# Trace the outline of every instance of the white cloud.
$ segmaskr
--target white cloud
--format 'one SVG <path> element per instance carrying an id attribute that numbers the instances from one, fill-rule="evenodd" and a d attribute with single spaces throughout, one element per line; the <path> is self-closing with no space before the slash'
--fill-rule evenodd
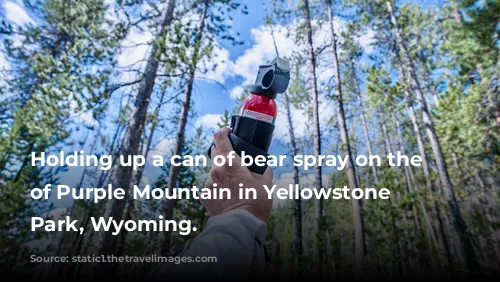
<path id="1" fill-rule="evenodd" d="M 203 74 L 203 77 L 220 83 L 224 83 L 225 79 L 228 75 L 233 67 L 233 62 L 229 58 L 229 51 L 219 45 L 217 41 L 215 41 L 213 55 L 210 59 L 204 58 L 206 59 L 199 63 L 209 69 L 207 73 Z"/>
<path id="2" fill-rule="evenodd" d="M 155 30 L 150 28 L 144 28 L 144 25 L 142 30 L 136 27 L 132 28 L 127 35 L 122 44 L 124 47 L 117 56 L 118 67 L 125 68 L 121 73 L 120 81 L 127 82 L 135 80 L 138 72 L 144 71 L 146 64 L 146 57 L 149 53 L 150 47 Z M 107 0 L 105 3 L 109 5 L 107 10 L 106 17 L 111 20 L 115 21 L 122 20 L 126 20 L 124 11 L 115 8 L 116 4 L 114 0 Z M 152 9 L 148 3 L 144 3 L 138 8 L 138 12 L 143 15 L 147 14 Z"/>
<path id="3" fill-rule="evenodd" d="M 294 179 L 293 172 L 286 172 L 279 175 L 279 178 L 276 174 L 274 178 L 273 184 L 277 185 L 277 188 L 288 188 L 290 184 L 294 184 Z M 313 172 L 307 174 L 299 176 L 300 188 L 304 187 L 313 188 L 321 188 L 314 186 L 315 180 L 315 176 Z M 292 200 L 282 199 L 278 199 L 274 194 L 273 201 L 273 207 L 277 207 L 283 205 Z M 329 188 L 329 176 L 324 174 L 322 176 L 322 188 Z M 316 198 L 311 198 L 314 199 Z"/>
<path id="4" fill-rule="evenodd" d="M 16 3 L 10 1 L 6 1 L 5 3 L 4 1 L 3 7 L 5 11 L 6 18 L 10 20 L 12 22 L 18 25 L 22 25 L 30 23 L 35 23 L 35 22 L 26 12 L 22 6 Z"/>
<path id="5" fill-rule="evenodd" d="M 133 29 L 124 41 L 127 42 L 131 45 L 135 44 L 139 45 L 132 48 L 127 48 L 120 56 L 118 61 L 120 66 L 126 66 L 131 65 L 145 58 L 148 48 L 149 47 L 145 44 L 151 41 L 153 37 L 150 32 L 143 32 Z"/>
<path id="6" fill-rule="evenodd" d="M 257 71 L 258 65 L 264 63 L 273 59 L 276 55 L 270 26 L 262 25 L 251 30 L 252 40 L 254 44 L 235 60 L 233 65 L 228 65 L 234 69 L 228 72 L 229 77 L 241 77 L 244 79 L 241 85 L 234 87 L 230 92 L 230 98 L 235 99 L 241 95 L 246 86 L 254 82 Z M 321 91 L 326 86 L 333 83 L 333 72 L 331 48 L 326 48 L 324 52 L 317 57 L 318 64 L 316 70 L 317 84 L 320 91 L 318 99 L 320 103 L 319 109 L 320 115 L 320 124 L 324 127 L 331 119 L 335 114 L 334 104 L 330 100 L 326 98 L 325 93 Z M 279 53 L 282 57 L 290 56 L 294 52 L 307 53 L 307 47 L 304 42 L 296 42 L 294 33 L 299 22 L 293 22 L 287 26 L 277 25 L 273 26 L 274 37 L 277 43 Z M 291 110 L 292 120 L 294 127 L 294 133 L 298 139 L 310 134 L 310 119 L 305 110 L 299 109 L 292 105 Z M 331 39 L 330 25 L 322 25 L 320 29 L 315 29 L 314 39 L 314 48 L 317 50 L 329 44 Z M 289 140 L 288 131 L 288 122 L 285 114 L 281 111 L 277 115 L 276 128 L 274 134 L 275 138 L 287 141 Z M 358 39 L 362 47 L 366 53 L 373 52 L 373 44 L 374 31 L 369 29 Z M 341 34 L 341 31 L 345 29 L 345 25 L 343 19 L 335 18 L 334 27 L 337 34 Z M 299 72 L 308 75 L 310 70 L 306 63 L 299 67 Z M 317 27 L 316 21 L 312 22 L 313 27 Z M 311 90 L 307 84 L 307 91 Z"/>
<path id="7" fill-rule="evenodd" d="M 81 121 L 87 126 L 94 127 L 94 128 L 98 126 L 99 124 L 97 120 L 93 117 L 93 113 L 90 109 L 90 111 L 88 111 L 77 113 L 73 115 L 73 118 L 75 118 L 77 122 Z"/>
<path id="8" fill-rule="evenodd" d="M 307 127 L 308 118 L 306 112 L 303 110 L 295 108 L 293 105 L 290 105 L 291 111 L 292 121 L 294 128 L 294 134 L 296 138 L 300 138 L 305 136 Z M 274 138 L 287 142 L 289 142 L 290 138 L 289 134 L 289 126 L 287 117 L 285 111 L 279 111 L 276 118 L 275 125 Z M 278 105 L 278 107 L 282 106 L 283 105 Z"/>
<path id="9" fill-rule="evenodd" d="M 263 25 L 258 28 L 251 29 L 252 40 L 255 42 L 252 47 L 246 50 L 243 55 L 237 58 L 234 64 L 232 74 L 233 76 L 237 75 L 242 77 L 245 79 L 243 85 L 253 84 L 258 70 L 258 66 L 264 63 L 271 61 L 276 55 L 270 27 Z M 287 29 L 288 27 L 280 25 L 275 25 L 273 28 L 275 39 L 278 45 L 278 50 L 282 58 L 291 55 L 296 46 L 292 37 L 287 36 Z"/>
<path id="10" fill-rule="evenodd" d="M 93 117 L 93 111 L 91 110 L 84 111 L 86 110 L 79 109 L 77 101 L 79 98 L 72 92 L 70 92 L 66 101 L 69 105 L 71 114 L 71 118 L 77 123 L 82 123 L 86 126 L 92 127 L 96 128 L 99 124 L 97 120 Z M 59 93 L 61 92 L 58 88 L 52 90 L 55 91 Z"/>
<path id="11" fill-rule="evenodd" d="M 175 148 L 176 140 L 175 138 L 166 138 L 161 140 L 160 140 L 150 152 L 147 158 L 149 163 L 152 163 L 154 155 L 160 155 L 167 158 L 172 156 Z"/>
<path id="12" fill-rule="evenodd" d="M 310 136 L 312 123 L 311 117 L 307 114 L 306 110 L 298 108 L 291 104 L 290 105 L 290 112 L 294 129 L 295 138 L 299 139 L 308 136 Z M 284 110 L 283 111 L 279 111 L 275 123 L 274 138 L 281 140 L 288 143 L 290 139 L 289 132 L 289 126 L 288 119 Z M 320 95 L 318 99 L 320 103 L 319 107 L 320 127 L 323 128 L 332 118 L 336 114 L 336 110 L 331 102 L 326 99 L 324 95 Z M 285 108 L 284 104 L 278 104 L 278 108 Z M 309 96 L 309 93 L 305 94 Z"/>
<path id="13" fill-rule="evenodd" d="M 105 16 L 106 19 L 114 22 L 118 22 L 120 19 L 123 13 L 122 10 L 118 9 L 115 9 L 115 0 L 104 0 L 104 5 L 108 6 L 107 7 L 107 10 Z"/>
<path id="14" fill-rule="evenodd" d="M 215 130 L 219 129 L 218 123 L 221 121 L 222 115 L 220 114 L 205 114 L 196 120 L 195 125 L 197 127 L 201 126 L 205 129 L 211 129 Z"/>
<path id="15" fill-rule="evenodd" d="M 233 88 L 230 92 L 230 98 L 233 99 L 237 99 L 242 96 L 245 92 L 245 88 L 240 85 Z"/>
<path id="16" fill-rule="evenodd" d="M 151 32 L 141 32 L 136 29 L 132 29 L 124 41 L 126 46 L 134 46 L 129 48 L 124 48 L 122 52 L 118 55 L 118 66 L 121 67 L 142 70 L 144 69 L 146 62 L 144 60 L 148 52 L 149 47 L 148 43 L 152 40 L 153 36 L 152 36 Z M 133 71 L 129 72 L 124 72 L 122 75 L 122 81 L 130 81 L 135 78 L 136 72 Z"/>
<path id="17" fill-rule="evenodd" d="M 372 45 L 375 41 L 375 32 L 373 29 L 369 28 L 362 36 L 360 36 L 358 40 L 364 51 L 364 52 L 369 54 L 373 52 L 374 50 L 374 46 Z"/>
<path id="18" fill-rule="evenodd" d="M 271 32 L 271 28 L 267 25 L 262 25 L 257 28 L 253 28 L 251 31 L 252 40 L 254 44 L 244 52 L 241 56 L 237 58 L 232 66 L 232 71 L 228 72 L 232 77 L 236 76 L 240 76 L 244 78 L 242 85 L 247 85 L 253 83 L 257 74 L 258 66 L 271 60 L 276 56 L 276 53 Z M 286 25 L 274 25 L 272 29 L 279 53 L 281 57 L 290 57 L 294 51 L 303 53 L 308 51 L 305 42 L 296 42 L 294 33 L 300 23 L 297 21 Z M 318 64 L 317 74 L 318 84 L 327 82 L 333 74 L 333 70 L 331 66 L 331 52 L 327 48 L 324 53 L 324 58 L 321 57 L 317 58 Z M 329 25 L 323 24 L 320 28 L 315 30 L 313 41 L 315 50 L 329 44 L 331 40 L 331 31 Z M 374 31 L 370 29 L 358 39 L 365 52 L 372 52 L 374 47 L 369 44 L 373 43 Z M 334 20 L 334 27 L 337 34 L 341 34 L 341 31 L 344 30 L 346 25 L 343 20 L 336 17 Z M 315 19 L 312 22 L 313 27 L 317 26 Z M 307 66 L 303 66 L 304 70 L 307 71 Z M 322 67 L 326 62 L 327 66 Z"/>

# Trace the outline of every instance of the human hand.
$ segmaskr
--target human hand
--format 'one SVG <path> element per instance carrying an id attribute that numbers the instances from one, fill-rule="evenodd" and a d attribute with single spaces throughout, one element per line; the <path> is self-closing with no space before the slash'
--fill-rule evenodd
<path id="1" fill-rule="evenodd" d="M 263 187 L 265 185 L 272 186 L 273 174 L 272 169 L 268 167 L 263 175 L 253 173 L 248 168 L 241 165 L 241 159 L 235 152 L 231 167 L 228 163 L 228 154 L 234 151 L 228 137 L 231 131 L 231 128 L 223 128 L 214 133 L 214 146 L 212 147 L 211 154 L 212 159 L 219 154 L 225 156 L 226 160 L 225 164 L 221 166 L 212 165 L 205 187 L 214 189 L 223 188 L 228 188 L 231 192 L 231 199 L 202 199 L 201 201 L 207 210 L 210 216 L 213 216 L 236 209 L 242 209 L 248 211 L 261 220 L 265 221 L 269 218 L 272 205 L 272 199 L 268 199 L 267 193 Z M 243 188 L 253 188 L 257 191 L 257 195 L 256 199 L 239 199 L 240 182 Z M 218 184 L 216 188 L 212 188 L 214 183 Z"/>

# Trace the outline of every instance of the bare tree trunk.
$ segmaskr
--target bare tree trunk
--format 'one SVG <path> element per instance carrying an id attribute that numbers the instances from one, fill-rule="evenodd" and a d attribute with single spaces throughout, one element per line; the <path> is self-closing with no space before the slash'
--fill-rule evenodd
<path id="1" fill-rule="evenodd" d="M 388 201 L 393 233 L 394 237 L 396 241 L 396 254 L 398 258 L 397 262 L 398 266 L 398 271 L 403 274 L 406 270 L 403 264 L 403 257 L 404 259 L 403 248 L 401 242 L 402 241 L 399 236 L 398 223 L 392 211 L 392 200 L 390 197 Z M 386 155 L 393 152 L 389 135 L 388 134 L 384 114 L 381 110 L 380 115 L 380 125 L 382 132 L 383 143 L 384 153 Z M 396 178 L 394 178 L 394 183 L 397 188 L 398 182 Z M 396 193 L 399 195 L 399 192 Z"/>
<path id="2" fill-rule="evenodd" d="M 158 123 L 158 119 L 161 108 L 163 105 L 165 95 L 165 91 L 163 91 L 160 97 L 158 104 L 155 109 L 153 116 L 153 120 L 148 138 L 146 141 L 146 145 L 144 154 L 144 158 L 147 160 L 151 147 L 155 131 Z M 134 198 L 130 196 L 128 192 L 126 198 L 127 202 L 127 206 L 125 214 L 125 220 L 131 220 L 132 216 L 135 206 L 135 202 Z M 121 255 L 125 246 L 127 234 L 128 234 L 127 230 L 123 230 L 120 235 L 115 252 L 117 256 Z M 140 166 L 134 176 L 134 182 L 137 186 L 140 184 L 143 174 L 145 166 Z"/>
<path id="3" fill-rule="evenodd" d="M 190 108 L 194 81 L 196 70 L 197 59 L 190 66 L 186 87 L 184 93 L 183 103 L 181 107 L 180 116 L 177 128 L 177 135 L 175 148 L 173 154 L 176 155 L 181 155 L 185 139 L 185 128 L 187 123 L 188 113 Z M 196 36 L 194 49 L 192 57 L 194 58 L 198 58 L 200 52 L 201 40 L 202 40 L 205 27 L 206 18 L 210 0 L 205 0 L 203 13 L 201 17 L 200 25 Z M 174 166 L 170 166 L 167 186 L 170 192 L 177 185 L 178 177 L 180 170 L 180 166 Z M 160 243 L 160 252 L 162 256 L 167 256 L 170 250 L 171 232 L 167 231 L 162 233 L 162 237 Z M 172 201 L 166 199 L 163 203 L 163 209 L 165 220 L 171 220 L 173 217 L 173 211 L 174 207 Z"/>
<path id="4" fill-rule="evenodd" d="M 426 63 L 424 62 L 422 62 L 422 63 L 424 70 L 424 78 L 427 82 L 428 80 L 428 90 L 432 95 L 434 104 L 437 106 L 439 106 L 439 96 L 436 90 L 436 86 L 435 86 L 431 76 L 430 75 L 430 71 Z"/>
<path id="5" fill-rule="evenodd" d="M 466 260 L 467 267 L 471 269 L 478 269 L 478 264 L 471 240 L 467 237 L 467 225 L 460 211 L 450 179 L 440 143 L 435 131 L 428 109 L 427 104 L 424 98 L 412 61 L 402 37 L 398 22 L 394 12 L 391 0 L 387 0 L 386 5 L 391 18 L 391 21 L 396 38 L 397 44 L 402 55 L 403 64 L 408 71 L 412 85 L 414 86 L 417 97 L 422 109 L 422 116 L 435 158 L 439 176 L 442 184 L 445 198 L 448 203 L 452 216 L 451 218 L 453 231 L 459 239 L 459 248 L 461 252 L 461 261 Z"/>
<path id="6" fill-rule="evenodd" d="M 148 239 L 145 250 L 144 249 L 143 256 L 147 256 L 151 254 L 154 249 L 155 241 L 158 236 L 157 232 L 149 232 Z M 142 273 L 140 276 L 142 277 L 140 278 L 147 278 L 146 272 L 147 274 L 152 264 L 148 263 L 144 265 Z"/>
<path id="7" fill-rule="evenodd" d="M 84 234 L 79 234 L 76 239 L 73 243 L 70 249 L 70 256 L 74 257 L 79 255 L 85 238 L 84 237 L 85 232 Z M 63 276 L 71 277 L 74 275 L 74 271 L 77 264 L 76 262 L 72 261 L 67 268 L 68 269 L 63 268 L 62 267 L 60 271 L 59 274 L 60 275 L 64 273 L 66 274 Z M 81 226 L 85 229 L 87 228 L 90 218 L 92 215 L 94 205 L 91 205 L 87 211 L 85 212 L 83 222 Z M 114 266 L 113 271 L 116 270 L 116 266 Z"/>
<path id="8" fill-rule="evenodd" d="M 422 160 L 422 166 L 427 189 L 428 189 L 430 197 L 431 214 L 437 219 L 437 223 L 433 227 L 440 236 L 436 236 L 440 245 L 444 250 L 446 257 L 451 264 L 451 252 L 448 240 L 449 236 L 446 232 L 447 228 L 447 222 L 446 214 L 441 212 L 437 199 L 435 199 L 434 194 L 438 192 L 436 188 L 432 183 L 430 175 L 430 171 L 425 148 L 420 130 L 419 124 L 416 118 L 415 111 L 413 107 L 413 102 L 409 92 L 405 91 L 405 93 L 407 100 L 407 107 L 413 127 L 413 130 L 416 136 L 419 153 Z M 444 258 L 440 259 L 445 262 Z"/>
<path id="9" fill-rule="evenodd" d="M 62 254 L 65 242 L 65 238 L 66 232 L 61 232 L 61 239 L 59 242 L 58 247 L 56 253 L 57 256 L 61 256 Z M 93 152 L 97 143 L 98 139 L 99 141 L 98 135 L 99 137 L 101 127 L 100 126 L 94 137 L 94 140 L 89 150 L 89 152 Z M 88 167 L 86 165 L 84 168 L 78 184 L 77 189 L 79 189 L 82 187 L 86 174 L 87 176 L 87 171 Z M 53 264 L 51 272 L 54 274 L 59 273 L 64 267 L 64 265 L 59 264 Z M 75 211 L 76 205 L 76 199 L 72 204 L 70 211 L 68 215 L 71 219 L 73 216 Z M 84 144 L 81 149 L 83 150 L 84 146 L 87 142 L 88 134 L 85 138 Z M 74 240 L 76 241 L 78 237 L 78 234 Z M 73 249 L 68 250 L 71 252 L 72 250 Z M 58 270 L 55 269 L 60 269 Z"/>
<path id="10" fill-rule="evenodd" d="M 295 200 L 294 212 L 295 220 L 295 244 L 296 258 L 295 262 L 296 270 L 300 269 L 301 258 L 303 253 L 302 232 L 302 206 L 301 199 L 299 198 Z M 293 159 L 294 159 L 297 153 L 297 149 L 294 129 L 292 119 L 288 94 L 285 91 L 284 95 L 285 99 L 285 106 L 287 118 L 289 135 L 290 139 L 291 154 Z M 295 185 L 300 185 L 299 170 L 297 166 L 293 166 L 294 182 Z M 279 53 L 275 39 L 273 27 L 271 25 L 271 33 L 276 54 L 279 58 Z"/>
<path id="11" fill-rule="evenodd" d="M 128 130 L 124 139 L 124 143 L 119 153 L 125 157 L 130 157 L 136 154 L 139 146 L 140 138 L 144 129 L 144 125 L 151 95 L 156 77 L 159 64 L 157 58 L 158 44 L 153 44 L 147 63 L 144 75 L 139 85 L 139 89 L 135 103 L 133 114 L 128 125 Z M 101 233 L 98 244 L 98 253 L 102 255 L 111 255 L 116 250 L 117 236 L 112 235 L 113 230 Z M 120 187 L 127 190 L 130 186 L 132 177 L 132 166 L 117 166 L 116 173 L 112 181 L 113 187 Z M 114 220 L 118 221 L 122 219 L 126 201 L 122 200 L 113 199 L 107 202 L 106 210 L 104 214 L 105 218 L 113 217 Z M 170 24 L 173 18 L 173 13 L 175 5 L 175 0 L 169 0 L 159 36 L 164 32 L 166 26 Z M 95 275 L 109 275 L 112 270 L 112 263 L 100 263 L 96 265 Z"/>
<path id="12" fill-rule="evenodd" d="M 295 217 L 295 244 L 297 259 L 296 265 L 300 267 L 300 261 L 303 253 L 302 224 L 302 206 L 301 199 L 299 198 L 295 200 L 295 207 L 294 211 Z M 297 151 L 294 130 L 291 115 L 289 98 L 287 93 L 284 93 L 286 106 L 287 118 L 289 126 L 289 130 L 291 150 L 292 158 L 295 158 Z M 299 171 L 297 166 L 293 166 L 294 180 L 294 184 L 301 186 L 300 185 Z"/>
<path id="13" fill-rule="evenodd" d="M 181 115 L 178 124 L 177 140 L 173 155 L 181 155 L 184 144 L 185 136 L 185 128 L 187 121 L 187 117 L 191 101 L 192 89 L 194 81 L 194 75 L 195 71 L 194 67 L 190 72 L 186 87 L 184 93 L 184 101 L 181 107 Z M 177 183 L 180 170 L 180 167 L 176 166 L 170 166 L 170 168 L 167 182 L 167 186 L 170 192 L 174 189 Z M 168 255 L 170 248 L 171 233 L 167 231 L 163 232 L 161 237 L 160 252 L 162 256 Z M 172 200 L 165 199 L 163 205 L 163 209 L 165 220 L 169 220 L 173 218 L 173 210 L 174 208 Z"/>
<path id="14" fill-rule="evenodd" d="M 119 123 L 112 138 L 111 139 L 112 141 L 109 147 L 109 154 L 112 155 L 121 148 L 123 142 L 118 142 L 120 138 L 119 137 L 123 128 Z M 81 254 L 80 250 L 81 250 L 85 240 L 85 233 L 81 234 L 78 234 L 74 241 L 73 241 L 68 254 L 71 256 L 76 256 Z M 73 262 L 64 267 L 68 269 L 61 269 L 59 273 L 61 274 L 64 272 L 69 277 L 78 276 L 81 266 L 76 264 Z M 86 230 L 89 223 L 89 220 L 96 206 L 89 203 L 90 206 L 88 208 L 85 212 L 82 225 L 83 229 Z M 105 171 L 107 172 L 102 171 L 95 187 L 101 187 L 106 180 L 108 174 L 111 170 Z M 91 244 L 91 240 L 95 232 L 91 232 L 87 238 L 87 242 L 86 247 L 83 251 L 83 254 L 87 254 L 87 252 Z M 111 267 L 110 271 L 115 271 L 115 266 Z M 82 179 L 81 180 L 79 187 L 83 184 Z M 119 111 L 121 111 L 121 105 Z M 96 141 L 98 140 L 96 137 Z"/>
<path id="15" fill-rule="evenodd" d="M 313 127 L 314 155 L 317 159 L 321 154 L 321 135 L 320 131 L 318 97 L 316 74 L 316 61 L 312 38 L 312 31 L 309 4 L 309 0 L 304 0 L 307 34 L 308 56 L 310 68 L 311 95 L 312 103 Z M 322 246 L 318 236 L 320 235 L 321 227 L 321 223 L 323 215 L 323 200 L 319 198 L 316 202 L 316 215 L 314 229 L 314 235 L 316 243 L 314 248 L 314 257 L 317 261 L 316 262 L 318 273 L 321 273 L 323 265 L 323 255 Z M 322 188 L 322 170 L 321 166 L 315 166 L 315 187 Z"/>
<path id="16" fill-rule="evenodd" d="M 364 133 L 365 137 L 365 143 L 367 147 L 369 155 L 374 155 L 374 154 L 371 142 L 367 125 L 366 120 L 364 108 L 361 95 L 361 90 L 359 84 L 359 82 L 356 76 L 354 64 L 351 60 L 351 67 L 354 78 L 354 82 L 357 98 L 358 98 L 359 106 L 361 114 L 361 120 Z M 379 183 L 378 175 L 376 166 L 371 166 L 373 177 L 376 185 Z"/>
<path id="17" fill-rule="evenodd" d="M 384 113 L 380 110 L 381 125 L 383 137 L 384 144 L 387 154 L 392 153 L 393 153 L 392 147 L 391 143 L 392 143 L 387 130 L 386 121 Z"/>
<path id="18" fill-rule="evenodd" d="M 351 149 L 349 141 L 349 137 L 345 119 L 344 107 L 342 99 L 342 91 L 339 64 L 337 54 L 337 41 L 333 23 L 333 17 L 331 5 L 331 0 L 327 0 L 327 7 L 331 32 L 331 38 L 333 49 L 333 66 L 336 85 L 336 95 L 337 116 L 342 145 L 342 150 L 345 156 L 349 157 L 346 167 L 346 172 L 350 189 L 354 189 L 358 187 L 353 159 L 351 153 Z M 363 272 L 363 264 L 365 252 L 365 245 L 364 230 L 362 214 L 362 205 L 360 200 L 352 198 L 351 200 L 353 213 L 355 244 L 355 274 L 358 275 Z"/>
<path id="19" fill-rule="evenodd" d="M 428 236 L 427 237 L 428 244 L 430 248 L 439 251 L 439 248 L 434 230 L 433 231 L 433 226 L 428 214 L 425 204 L 420 196 L 418 196 L 418 204 L 423 216 Z M 395 125 L 397 129 L 397 133 L 398 141 L 400 145 L 400 149 L 403 154 L 406 155 L 406 150 L 403 141 L 403 139 L 399 121 L 396 114 L 392 113 Z M 410 167 L 404 169 L 407 178 L 410 185 L 408 186 L 410 194 L 413 192 L 413 188 L 412 183 L 414 184 L 413 173 Z M 417 217 L 417 212 L 414 210 L 413 212 L 415 217 Z M 433 255 L 430 259 L 434 261 Z"/>

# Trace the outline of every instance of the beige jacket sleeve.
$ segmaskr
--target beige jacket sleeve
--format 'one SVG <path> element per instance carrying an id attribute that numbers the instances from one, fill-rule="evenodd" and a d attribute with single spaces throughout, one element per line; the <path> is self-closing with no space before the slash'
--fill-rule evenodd
<path id="1" fill-rule="evenodd" d="M 212 217 L 208 221 L 205 229 L 196 237 L 187 242 L 183 250 L 178 256 L 185 257 L 185 262 L 175 263 L 165 263 L 156 268 L 154 275 L 155 279 L 171 278 L 175 277 L 180 278 L 197 277 L 204 278 L 212 277 L 216 278 L 241 277 L 246 277 L 258 274 L 264 272 L 266 261 L 266 255 L 264 246 L 266 233 L 266 224 L 249 212 L 245 210 L 234 210 Z M 216 262 L 194 262 L 201 257 L 212 257 L 216 259 Z"/>

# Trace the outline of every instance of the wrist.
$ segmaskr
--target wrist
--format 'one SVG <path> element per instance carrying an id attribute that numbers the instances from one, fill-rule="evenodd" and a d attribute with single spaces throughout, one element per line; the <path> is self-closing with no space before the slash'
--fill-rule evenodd
<path id="1" fill-rule="evenodd" d="M 247 211 L 252 214 L 252 215 L 265 222 L 267 222 L 267 221 L 269 217 L 269 212 L 267 213 L 263 211 L 261 207 L 255 205 L 249 204 L 241 204 L 239 205 L 234 205 L 226 207 L 223 211 L 223 213 L 228 212 L 234 210 L 243 210 Z"/>

